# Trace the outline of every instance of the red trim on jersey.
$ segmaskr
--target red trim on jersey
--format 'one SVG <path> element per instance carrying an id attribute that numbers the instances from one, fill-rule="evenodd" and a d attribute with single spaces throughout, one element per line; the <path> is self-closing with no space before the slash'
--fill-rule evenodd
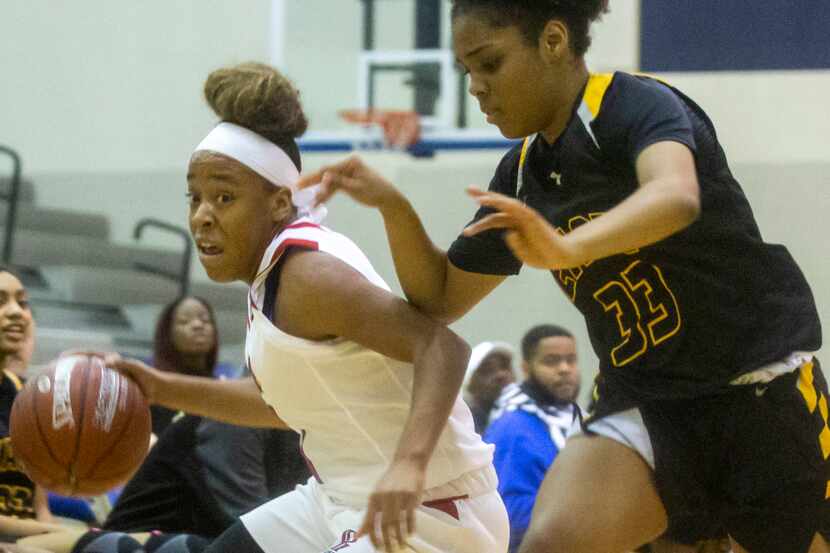
<path id="1" fill-rule="evenodd" d="M 311 250 L 317 251 L 319 248 L 319 243 L 312 240 L 293 238 L 288 238 L 282 242 L 274 253 L 269 263 L 269 267 L 273 265 L 289 247 L 300 247 Z"/>
<path id="2" fill-rule="evenodd" d="M 272 256 L 267 266 L 267 268 L 257 273 L 255 280 L 259 279 L 266 271 L 270 270 L 278 259 L 285 251 L 288 247 L 302 247 L 307 249 L 316 251 L 319 250 L 319 244 L 317 241 L 295 238 L 287 238 L 280 244 Z"/>
<path id="3" fill-rule="evenodd" d="M 321 229 L 320 225 L 314 223 L 306 222 L 299 222 L 286 226 L 283 230 L 287 229 L 308 228 L 314 228 Z"/>
<path id="4" fill-rule="evenodd" d="M 469 499 L 469 495 L 462 495 L 464 496 L 459 496 L 423 502 L 422 506 L 439 510 L 449 515 L 459 521 L 459 512 L 455 501 Z"/>

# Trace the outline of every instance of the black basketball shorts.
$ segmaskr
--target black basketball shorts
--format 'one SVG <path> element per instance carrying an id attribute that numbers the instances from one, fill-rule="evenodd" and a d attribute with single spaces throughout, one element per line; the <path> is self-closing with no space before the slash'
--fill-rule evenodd
<path id="1" fill-rule="evenodd" d="M 828 386 L 816 359 L 801 365 L 796 371 L 784 374 L 767 383 L 732 387 L 722 394 L 686 400 L 651 401 L 640 406 L 637 413 L 619 413 L 587 422 L 589 435 L 594 430 L 640 450 L 643 438 L 630 430 L 632 421 L 641 421 L 651 451 L 640 451 L 654 470 L 656 486 L 669 516 L 669 539 L 673 531 L 684 542 L 709 538 L 723 530 L 751 553 L 806 553 L 814 535 L 819 532 L 827 539 L 830 535 L 830 429 L 828 425 Z M 624 423 L 608 431 L 608 425 L 616 418 Z M 708 535 L 694 536 L 695 528 Z M 631 435 L 619 438 L 620 430 Z"/>

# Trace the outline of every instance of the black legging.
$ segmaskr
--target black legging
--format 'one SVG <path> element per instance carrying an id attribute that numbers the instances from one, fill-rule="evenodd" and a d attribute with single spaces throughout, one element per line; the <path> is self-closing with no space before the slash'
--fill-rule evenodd
<path id="1" fill-rule="evenodd" d="M 261 547 L 257 544 L 245 527 L 240 521 L 237 521 L 210 544 L 202 553 L 265 553 Z"/>
<path id="2" fill-rule="evenodd" d="M 203 553 L 209 541 L 201 536 L 185 534 L 153 534 L 143 546 L 131 536 L 125 533 L 109 531 L 90 531 L 81 537 L 73 549 L 73 553 Z"/>
<path id="3" fill-rule="evenodd" d="M 185 534 L 158 534 L 150 537 L 144 545 L 143 553 L 203 553 L 210 542 L 209 540 L 200 536 Z"/>

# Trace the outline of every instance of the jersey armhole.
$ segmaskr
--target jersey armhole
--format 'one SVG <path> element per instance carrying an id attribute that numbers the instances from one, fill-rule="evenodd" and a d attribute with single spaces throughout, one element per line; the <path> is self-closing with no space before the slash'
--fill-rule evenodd
<path id="1" fill-rule="evenodd" d="M 315 244 L 313 245 L 293 244 L 286 247 L 282 252 L 278 260 L 269 272 L 265 281 L 265 293 L 263 301 L 262 310 L 263 315 L 275 326 L 276 306 L 276 299 L 282 270 L 285 262 L 291 253 L 298 250 L 313 251 L 319 251 Z"/>

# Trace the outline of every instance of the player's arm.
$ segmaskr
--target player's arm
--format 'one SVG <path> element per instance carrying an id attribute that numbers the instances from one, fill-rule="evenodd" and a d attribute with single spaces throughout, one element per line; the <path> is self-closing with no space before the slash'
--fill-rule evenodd
<path id="1" fill-rule="evenodd" d="M 81 538 L 89 530 L 85 528 L 81 529 L 70 526 L 63 526 L 60 531 L 50 532 L 47 534 L 34 535 L 22 538 L 17 541 L 17 545 L 18 549 L 11 549 L 9 553 L 69 553 L 73 552 L 76 545 Z M 0 553 L 4 553 L 3 549 L 0 549 Z M 136 537 L 135 533 L 130 535 Z"/>
<path id="2" fill-rule="evenodd" d="M 423 312 L 445 323 L 456 320 L 465 314 L 505 279 L 501 276 L 486 275 L 462 271 L 449 262 L 447 252 L 436 246 L 429 237 L 418 215 L 407 198 L 386 179 L 363 163 L 360 158 L 353 156 L 339 163 L 324 167 L 302 178 L 298 186 L 304 187 L 319 184 L 318 201 L 327 201 L 336 191 L 341 190 L 363 205 L 377 208 L 382 215 L 397 275 L 403 291 L 409 301 Z"/>
<path id="3" fill-rule="evenodd" d="M 114 354 L 106 359 L 107 365 L 133 378 L 151 403 L 224 422 L 241 426 L 289 429 L 288 426 L 262 398 L 258 387 L 252 378 L 225 380 L 185 375 L 158 370 L 137 360 L 123 359 Z"/>
<path id="4" fill-rule="evenodd" d="M 435 246 L 427 234 L 419 217 L 408 200 L 400 194 L 400 198 L 380 209 L 383 219 L 398 278 L 408 300 L 423 312 L 438 320 L 448 324 L 460 318 L 468 312 L 503 281 L 507 277 L 499 275 L 489 275 L 464 271 L 458 268 L 449 261 L 447 252 Z"/>
<path id="5" fill-rule="evenodd" d="M 480 205 L 492 208 L 497 211 L 471 225 L 463 232 L 469 236 L 494 228 L 506 229 L 505 239 L 518 258 L 535 267 L 549 269 L 561 269 L 579 266 L 595 260 L 644 247 L 659 241 L 687 227 L 695 221 L 700 211 L 700 194 L 693 155 L 686 145 L 672 141 L 663 141 L 647 146 L 637 158 L 636 169 L 639 185 L 638 189 L 622 202 L 605 213 L 564 236 L 559 235 L 539 213 L 516 200 L 500 194 L 469 190 Z"/>
<path id="6" fill-rule="evenodd" d="M 54 519 L 49 508 L 48 497 L 46 489 L 39 485 L 36 485 L 34 493 L 33 503 L 34 511 L 35 509 L 36 520 L 46 523 L 53 523 Z"/>
<path id="7" fill-rule="evenodd" d="M 66 527 L 59 524 L 44 522 L 32 519 L 21 519 L 14 517 L 4 515 L 0 515 L 0 534 L 18 537 L 31 536 L 53 532 L 61 532 L 66 530 Z"/>
<path id="8" fill-rule="evenodd" d="M 637 158 L 635 164 L 639 187 L 631 196 L 604 214 L 570 233 L 567 237 L 575 250 L 583 252 L 583 262 L 602 258 L 653 244 L 687 227 L 697 219 L 700 211 L 700 193 L 694 158 L 690 149 L 686 145 L 672 141 L 664 141 L 647 146 Z"/>
<path id="9" fill-rule="evenodd" d="M 389 468 L 371 496 L 364 527 L 377 547 L 381 541 L 374 531 L 375 516 L 380 515 L 384 541 L 394 536 L 401 542 L 404 532 L 402 525 L 406 523 L 411 532 L 414 527 L 414 512 L 423 490 L 426 468 L 458 396 L 470 350 L 467 344 L 450 330 L 423 314 L 405 301 L 372 284 L 362 275 L 340 260 L 322 252 L 296 251 L 285 261 L 277 300 L 277 326 L 287 333 L 309 339 L 323 339 L 335 336 L 349 339 L 386 356 L 415 364 L 411 409 Z"/>

